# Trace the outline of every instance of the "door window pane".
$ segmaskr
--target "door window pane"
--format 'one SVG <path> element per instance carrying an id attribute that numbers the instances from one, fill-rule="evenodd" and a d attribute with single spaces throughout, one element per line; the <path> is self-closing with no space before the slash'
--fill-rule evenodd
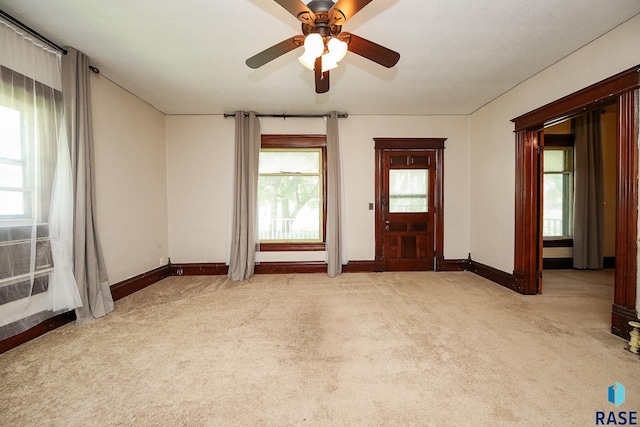
<path id="1" fill-rule="evenodd" d="M 429 169 L 391 169 L 389 172 L 389 213 L 398 213 L 405 212 L 409 213 L 416 212 L 428 212 L 428 183 Z"/>

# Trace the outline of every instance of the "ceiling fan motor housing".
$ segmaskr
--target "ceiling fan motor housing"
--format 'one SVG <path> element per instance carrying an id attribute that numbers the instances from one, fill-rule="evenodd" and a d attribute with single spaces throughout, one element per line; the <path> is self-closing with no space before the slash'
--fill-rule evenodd
<path id="1" fill-rule="evenodd" d="M 313 13 L 315 16 L 312 24 L 304 22 L 302 24 L 302 31 L 305 36 L 312 33 L 317 33 L 324 37 L 337 36 L 341 31 L 342 26 L 337 24 L 344 22 L 344 14 L 338 9 L 332 9 L 335 4 L 332 0 L 313 0 L 306 5 Z M 328 14 L 332 11 L 331 16 Z"/>
<path id="2" fill-rule="evenodd" d="M 329 0 L 311 0 L 307 5 L 307 6 L 315 15 L 319 12 L 327 12 L 333 7 L 335 3 L 333 1 Z"/>

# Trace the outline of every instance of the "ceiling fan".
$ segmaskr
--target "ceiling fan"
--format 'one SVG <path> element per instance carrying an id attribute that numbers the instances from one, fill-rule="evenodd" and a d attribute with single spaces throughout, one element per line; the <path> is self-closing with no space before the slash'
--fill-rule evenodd
<path id="1" fill-rule="evenodd" d="M 329 71 L 337 66 L 337 62 L 343 58 L 347 50 L 388 68 L 392 67 L 398 62 L 400 57 L 399 53 L 348 32 L 342 32 L 342 25 L 373 0 L 339 0 L 335 2 L 331 0 L 312 0 L 306 5 L 299 0 L 274 0 L 299 20 L 302 24 L 302 35 L 296 35 L 272 46 L 246 60 L 246 64 L 251 68 L 256 69 L 280 56 L 301 46 L 305 46 L 305 53 L 298 59 L 302 64 L 315 72 L 315 88 L 317 93 L 326 93 L 329 89 Z"/>

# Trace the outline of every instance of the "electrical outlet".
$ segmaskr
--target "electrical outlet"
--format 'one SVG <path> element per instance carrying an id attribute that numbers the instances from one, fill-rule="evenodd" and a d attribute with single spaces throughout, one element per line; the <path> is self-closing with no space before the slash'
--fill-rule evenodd
<path id="1" fill-rule="evenodd" d="M 369 210 L 374 210 L 374 205 L 373 203 L 369 203 L 368 206 Z"/>
<path id="2" fill-rule="evenodd" d="M 166 258 L 162 257 L 160 259 L 160 266 L 162 266 L 166 265 L 165 259 Z"/>

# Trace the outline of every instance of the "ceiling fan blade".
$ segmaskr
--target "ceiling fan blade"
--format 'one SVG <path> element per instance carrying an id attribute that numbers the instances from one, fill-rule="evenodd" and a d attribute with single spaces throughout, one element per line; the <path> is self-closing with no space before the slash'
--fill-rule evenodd
<path id="1" fill-rule="evenodd" d="M 342 32 L 339 36 L 340 38 L 348 43 L 348 50 L 352 52 L 388 68 L 393 67 L 400 60 L 400 54 L 392 50 L 363 38 L 347 32 Z"/>
<path id="2" fill-rule="evenodd" d="M 311 25 L 313 25 L 315 21 L 315 16 L 313 12 L 303 3 L 299 0 L 274 0 L 279 4 L 295 17 L 302 22 Z"/>
<path id="3" fill-rule="evenodd" d="M 331 25 L 342 25 L 354 15 L 373 0 L 338 0 L 336 4 L 330 9 L 329 13 L 329 17 Z"/>
<path id="4" fill-rule="evenodd" d="M 315 81 L 315 85 L 316 93 L 325 93 L 329 91 L 329 71 L 322 72 L 322 57 L 317 57 L 315 63 L 314 67 Z"/>
<path id="5" fill-rule="evenodd" d="M 300 35 L 285 40 L 268 48 L 246 60 L 246 65 L 253 69 L 256 69 L 286 53 L 302 45 L 305 37 Z"/>

